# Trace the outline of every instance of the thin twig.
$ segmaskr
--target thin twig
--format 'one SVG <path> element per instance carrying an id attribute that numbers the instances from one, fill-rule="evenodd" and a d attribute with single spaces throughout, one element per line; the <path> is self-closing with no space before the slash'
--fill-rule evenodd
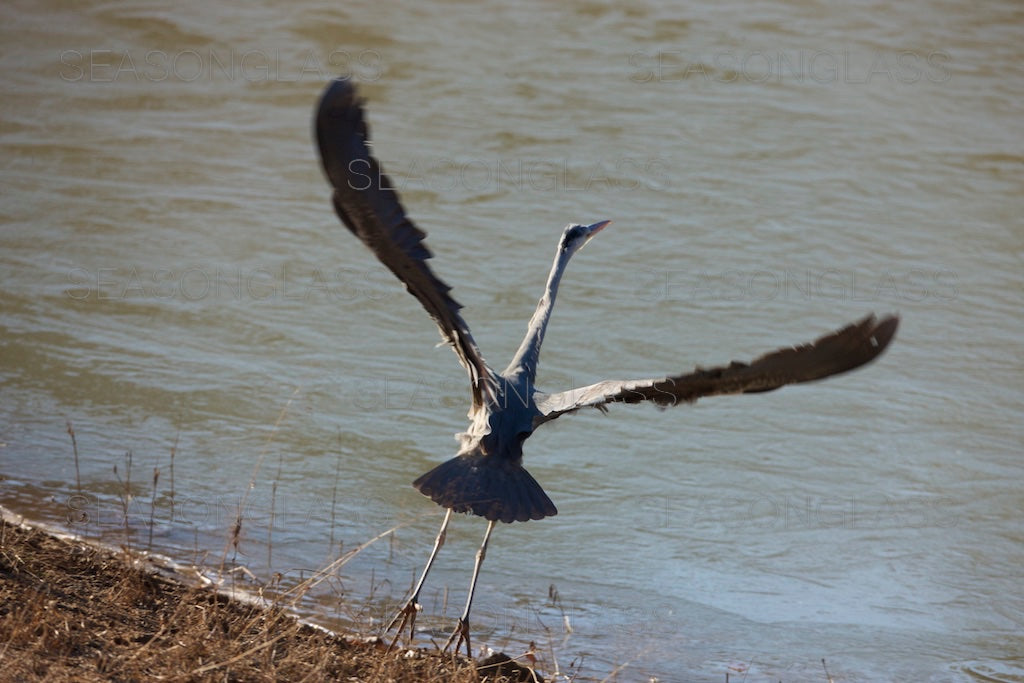
<path id="1" fill-rule="evenodd" d="M 190 675 L 197 675 L 236 663 L 255 653 L 272 645 L 290 634 L 287 630 L 270 639 L 228 660 L 222 662 L 212 663 L 193 670 Z"/>
<path id="2" fill-rule="evenodd" d="M 180 427 L 176 434 L 174 443 L 171 448 L 170 453 L 169 475 L 170 477 L 170 491 L 169 495 L 170 499 L 169 523 L 173 524 L 175 517 L 175 472 L 174 468 L 176 451 L 178 447 L 180 435 Z"/>
<path id="3" fill-rule="evenodd" d="M 130 504 L 132 499 L 131 488 L 132 451 L 128 450 L 125 454 L 126 468 L 126 478 L 122 480 L 119 473 L 117 464 L 115 463 L 113 468 L 115 476 L 122 487 L 122 491 L 119 495 L 121 502 L 123 517 L 123 525 L 125 540 L 125 549 L 130 552 L 131 547 L 130 536 L 129 511 Z"/>
<path id="4" fill-rule="evenodd" d="M 159 466 L 154 467 L 152 484 L 153 488 L 151 498 L 151 510 L 149 524 L 149 529 L 147 551 L 152 552 L 153 531 L 155 524 L 155 505 L 159 476 Z"/>
<path id="5" fill-rule="evenodd" d="M 339 449 L 337 458 L 331 506 L 331 519 L 330 528 L 328 557 L 333 556 L 334 550 L 334 531 L 336 520 L 336 510 L 338 483 L 340 476 L 340 470 L 342 459 L 342 447 L 341 431 L 339 427 L 337 433 Z"/>
<path id="6" fill-rule="evenodd" d="M 70 436 L 73 448 L 74 460 L 76 475 L 76 487 L 79 494 L 81 494 L 81 481 L 79 463 L 79 457 L 75 432 L 70 419 L 66 419 L 66 424 L 67 432 Z"/>
<path id="7" fill-rule="evenodd" d="M 834 680 L 830 674 L 827 667 L 825 658 L 822 658 L 821 662 L 826 676 L 829 683 L 834 683 Z"/>
<path id="8" fill-rule="evenodd" d="M 242 525 L 244 507 L 248 500 L 249 492 L 255 488 L 256 478 L 261 469 L 268 450 L 282 423 L 289 412 L 290 407 L 301 388 L 297 387 L 279 413 L 273 429 L 260 453 L 250 478 L 249 485 L 245 490 L 236 510 L 236 519 L 221 557 L 219 571 L 223 572 L 224 565 L 227 559 L 228 548 L 234 547 L 237 553 Z"/>
<path id="9" fill-rule="evenodd" d="M 296 593 L 291 604 L 293 608 L 307 592 L 331 576 L 339 569 L 350 561 L 365 549 L 383 538 L 392 534 L 400 528 L 407 526 L 412 522 L 403 522 L 391 528 L 381 532 L 374 537 L 351 549 L 322 569 L 318 570 L 312 575 L 284 593 L 282 597 L 291 593 Z"/>

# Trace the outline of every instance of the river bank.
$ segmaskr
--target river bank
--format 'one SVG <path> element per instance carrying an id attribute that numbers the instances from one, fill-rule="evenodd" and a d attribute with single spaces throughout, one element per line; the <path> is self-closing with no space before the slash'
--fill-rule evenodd
<path id="1" fill-rule="evenodd" d="M 0 643 L 0 667 L 6 680 L 39 681 L 169 680 L 174 681 L 365 681 L 424 682 L 494 680 L 498 655 L 478 663 L 426 649 L 390 651 L 379 639 L 333 633 L 302 622 L 270 600 L 236 600 L 198 581 L 193 584 L 171 575 L 145 554 L 119 552 L 20 521 L 8 514 L 0 525 Z M 516 669 L 507 680 L 528 680 L 524 669 Z"/>

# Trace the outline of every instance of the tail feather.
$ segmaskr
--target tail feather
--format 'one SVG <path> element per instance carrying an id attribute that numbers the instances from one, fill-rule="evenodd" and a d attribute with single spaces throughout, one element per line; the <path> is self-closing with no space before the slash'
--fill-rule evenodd
<path id="1" fill-rule="evenodd" d="M 440 505 L 458 512 L 471 512 L 492 521 L 506 522 L 536 520 L 557 514 L 557 509 L 534 478 L 518 463 L 477 453 L 456 456 L 439 465 L 413 482 L 414 487 Z"/>

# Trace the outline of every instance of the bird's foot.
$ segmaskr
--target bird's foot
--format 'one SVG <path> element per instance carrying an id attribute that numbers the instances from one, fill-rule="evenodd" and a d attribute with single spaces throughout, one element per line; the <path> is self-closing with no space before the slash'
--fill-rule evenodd
<path id="1" fill-rule="evenodd" d="M 389 652 L 393 649 L 407 623 L 409 627 L 410 641 L 415 633 L 415 621 L 417 613 L 422 609 L 421 605 L 413 598 L 406 602 L 405 606 L 396 614 L 383 633 L 387 634 L 398 625 L 395 635 L 388 646 L 387 651 Z"/>
<path id="2" fill-rule="evenodd" d="M 470 639 L 469 624 L 468 618 L 460 618 L 455 629 L 447 641 L 442 651 L 446 651 L 454 644 L 453 653 L 457 655 L 460 645 L 465 642 L 467 657 L 472 658 Z"/>

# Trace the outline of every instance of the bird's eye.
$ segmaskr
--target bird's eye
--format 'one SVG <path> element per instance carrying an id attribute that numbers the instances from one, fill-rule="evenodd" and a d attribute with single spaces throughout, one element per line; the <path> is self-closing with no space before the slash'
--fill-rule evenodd
<path id="1" fill-rule="evenodd" d="M 581 239 L 583 235 L 582 228 L 581 226 L 576 226 L 566 233 L 562 243 L 564 249 L 571 246 Z"/>

